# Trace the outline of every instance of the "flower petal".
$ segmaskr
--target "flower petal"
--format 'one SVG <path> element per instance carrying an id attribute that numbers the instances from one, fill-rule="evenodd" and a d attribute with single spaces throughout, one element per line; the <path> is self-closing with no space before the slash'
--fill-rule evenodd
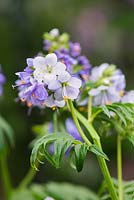
<path id="1" fill-rule="evenodd" d="M 63 83 L 69 81 L 69 80 L 71 77 L 71 75 L 66 71 L 65 71 L 58 76 L 58 80 Z"/>
<path id="2" fill-rule="evenodd" d="M 48 54 L 45 58 L 45 64 L 49 66 L 55 66 L 57 62 L 57 58 L 56 54 L 52 53 Z"/>
<path id="3" fill-rule="evenodd" d="M 66 65 L 61 62 L 57 62 L 57 63 L 53 69 L 53 72 L 57 75 L 59 75 L 65 71 L 66 67 Z"/>
<path id="4" fill-rule="evenodd" d="M 31 67 L 33 66 L 33 60 L 35 59 L 31 58 L 27 58 L 26 61 L 28 66 Z"/>
<path id="5" fill-rule="evenodd" d="M 72 86 L 65 86 L 67 87 L 63 87 L 63 97 L 65 97 L 73 100 L 77 98 L 79 94 L 79 89 L 71 87 Z"/>
<path id="6" fill-rule="evenodd" d="M 82 84 L 82 81 L 79 79 L 75 77 L 71 77 L 68 83 L 68 85 L 73 87 L 76 88 L 80 88 Z"/>
<path id="7" fill-rule="evenodd" d="M 47 73 L 43 75 L 43 79 L 44 83 L 48 84 L 52 81 L 56 80 L 56 75 L 51 73 Z"/>
<path id="8" fill-rule="evenodd" d="M 56 101 L 54 101 L 57 107 L 64 107 L 65 105 L 65 101 L 64 100 L 60 101 L 54 100 Z"/>
<path id="9" fill-rule="evenodd" d="M 33 66 L 36 68 L 34 69 L 39 69 L 43 67 L 45 67 L 45 58 L 40 56 L 38 56 L 34 58 L 33 61 Z"/>
<path id="10" fill-rule="evenodd" d="M 52 90 L 56 90 L 60 88 L 61 87 L 61 83 L 57 80 L 52 80 L 48 85 L 48 89 Z"/>
<path id="11" fill-rule="evenodd" d="M 62 96 L 63 90 L 64 89 L 60 88 L 59 89 L 55 91 L 54 95 L 55 99 L 59 101 L 63 100 L 63 94 Z"/>
<path id="12" fill-rule="evenodd" d="M 40 100 L 46 100 L 46 99 L 48 96 L 48 94 L 44 86 L 43 85 L 39 85 L 38 87 L 37 85 L 37 88 L 34 93 L 36 98 Z"/>
<path id="13" fill-rule="evenodd" d="M 45 104 L 47 107 L 54 107 L 55 105 L 55 104 L 54 100 L 53 95 L 51 95 L 46 99 Z"/>

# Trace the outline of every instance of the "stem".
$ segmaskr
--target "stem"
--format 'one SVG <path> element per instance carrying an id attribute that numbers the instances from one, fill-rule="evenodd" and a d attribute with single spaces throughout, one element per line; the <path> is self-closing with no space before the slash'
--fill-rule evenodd
<path id="1" fill-rule="evenodd" d="M 82 129 L 81 128 L 81 127 L 77 118 L 76 115 L 75 109 L 71 100 L 68 100 L 68 102 L 72 115 L 73 119 L 78 130 L 83 140 L 90 146 L 93 145 L 91 143 L 85 135 Z"/>
<path id="2" fill-rule="evenodd" d="M 90 122 L 91 121 L 92 109 L 92 97 L 90 97 L 88 103 L 88 121 Z"/>
<path id="3" fill-rule="evenodd" d="M 103 175 L 105 180 L 107 184 L 107 187 L 111 196 L 112 200 L 118 200 L 117 194 L 115 190 L 115 188 L 110 175 L 105 159 L 101 158 L 103 157 L 97 156 L 98 161 Z M 98 141 L 94 141 L 95 145 L 101 149 L 99 150 L 102 150 L 101 143 Z"/>
<path id="4" fill-rule="evenodd" d="M 35 169 L 31 168 L 30 168 L 28 172 L 20 184 L 19 187 L 19 188 L 23 189 L 21 188 L 26 188 L 28 186 L 35 176 L 37 172 Z"/>
<path id="5" fill-rule="evenodd" d="M 6 159 L 6 155 L 4 152 L 4 154 L 0 156 L 0 161 L 1 173 L 3 185 L 6 199 L 9 199 L 11 195 L 12 189 L 10 179 L 9 172 L 7 166 Z"/>
<path id="6" fill-rule="evenodd" d="M 118 133 L 117 140 L 117 158 L 118 172 L 118 188 L 119 200 L 123 200 L 123 194 L 122 179 L 122 158 L 121 154 L 122 156 L 121 144 L 121 140 L 122 140 L 120 135 Z"/>
<path id="7" fill-rule="evenodd" d="M 103 175 L 105 180 L 107 184 L 107 187 L 112 198 L 112 200 L 118 200 L 118 198 L 112 181 L 107 165 L 105 159 L 99 156 L 97 156 L 98 161 Z M 102 150 L 100 139 L 100 138 L 96 131 L 92 125 L 93 124 L 89 123 L 87 119 L 82 115 L 74 108 L 74 113 L 77 114 L 78 118 L 85 127 L 93 139 L 95 145 L 101 150 Z"/>

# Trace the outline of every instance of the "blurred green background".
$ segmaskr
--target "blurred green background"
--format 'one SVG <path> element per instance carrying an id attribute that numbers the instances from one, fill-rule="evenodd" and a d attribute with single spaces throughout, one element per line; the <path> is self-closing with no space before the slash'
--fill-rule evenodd
<path id="1" fill-rule="evenodd" d="M 17 96 L 17 92 L 11 88 L 16 79 L 15 72 L 23 70 L 26 64 L 25 60 L 28 57 L 32 57 L 42 50 L 43 43 L 42 36 L 45 31 L 49 31 L 53 28 L 59 28 L 61 32 L 69 32 L 71 36 L 72 41 L 79 41 L 81 44 L 83 49 L 83 53 L 87 55 L 90 61 L 93 66 L 100 64 L 104 62 L 114 63 L 123 70 L 127 79 L 127 89 L 131 89 L 134 88 L 134 56 L 133 52 L 134 32 L 134 0 L 114 0 L 110 1 L 102 0 L 37 0 L 0 0 L 0 63 L 2 64 L 4 72 L 7 78 L 4 95 L 0 105 L 0 112 L 12 126 L 15 132 L 16 147 L 10 151 L 9 160 L 8 160 L 14 185 L 16 186 L 24 176 L 28 169 L 29 165 L 30 149 L 28 146 L 29 142 L 34 138 L 34 136 L 31 130 L 32 125 L 43 123 L 49 116 L 45 111 L 41 112 L 37 109 L 33 109 L 32 113 L 29 117 L 27 114 L 27 108 L 14 101 Z M 52 167 L 47 163 L 41 167 L 40 171 L 34 179 L 39 182 L 46 182 L 49 180 L 68 181 L 89 186 L 94 189 L 97 189 L 102 179 L 96 159 L 93 155 L 89 155 L 85 164 L 83 171 L 79 174 L 70 168 L 66 162 L 63 165 L 61 169 L 57 170 Z M 125 179 L 134 179 L 134 151 L 130 144 L 124 141 L 123 150 L 123 171 Z M 111 169 L 112 175 L 116 177 L 116 142 L 114 134 L 111 138 L 103 138 L 104 147 L 104 151 L 108 154 L 111 159 Z"/>

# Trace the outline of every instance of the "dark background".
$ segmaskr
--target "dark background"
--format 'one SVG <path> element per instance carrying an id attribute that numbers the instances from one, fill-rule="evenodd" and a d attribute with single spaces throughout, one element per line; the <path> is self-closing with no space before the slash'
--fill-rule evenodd
<path id="1" fill-rule="evenodd" d="M 34 136 L 31 130 L 32 125 L 43 123 L 49 114 L 45 112 L 41 113 L 38 109 L 34 109 L 29 117 L 27 114 L 27 108 L 14 101 L 17 96 L 17 92 L 11 88 L 16 79 L 15 72 L 23 70 L 26 64 L 25 60 L 28 57 L 32 57 L 42 50 L 42 36 L 45 31 L 49 31 L 53 28 L 59 28 L 61 32 L 69 32 L 71 36 L 72 41 L 79 41 L 81 44 L 83 49 L 83 53 L 87 55 L 90 61 L 93 66 L 100 64 L 104 62 L 114 63 L 124 71 L 127 81 L 127 89 L 134 89 L 134 56 L 133 52 L 134 18 L 134 0 L 114 0 L 110 1 L 102 0 L 39 0 L 0 0 L 0 63 L 2 64 L 4 72 L 7 78 L 3 98 L 0 105 L 0 111 L 12 126 L 15 132 L 16 147 L 10 151 L 9 160 L 9 166 L 14 185 L 18 185 L 19 181 L 21 180 L 28 169 L 29 163 L 30 150 L 28 147 L 29 142 L 34 138 Z M 82 172 L 78 174 L 68 166 L 69 165 L 65 162 L 60 170 L 56 170 L 47 163 L 41 167 L 40 171 L 36 177 L 36 181 L 41 182 L 45 182 L 49 180 L 69 181 L 75 183 L 87 185 L 97 189 L 101 180 L 101 175 L 95 158 L 91 155 L 89 155 Z M 133 148 L 129 143 L 125 142 L 123 144 L 123 170 L 125 179 L 134 179 L 134 174 L 133 170 L 134 166 Z M 112 174 L 116 177 L 116 142 L 114 134 L 111 138 L 103 138 L 104 149 L 111 159 L 110 165 Z"/>

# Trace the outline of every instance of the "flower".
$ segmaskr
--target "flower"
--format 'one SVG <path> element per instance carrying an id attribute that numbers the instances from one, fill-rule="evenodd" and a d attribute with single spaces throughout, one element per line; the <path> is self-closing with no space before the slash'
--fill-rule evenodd
<path id="1" fill-rule="evenodd" d="M 69 42 L 70 54 L 73 58 L 74 57 L 80 56 L 81 52 L 81 47 L 79 43 L 75 43 Z"/>
<path id="2" fill-rule="evenodd" d="M 49 54 L 44 58 L 45 57 L 38 56 L 33 59 L 33 63 L 34 71 L 33 75 L 35 79 L 36 80 L 41 83 L 49 84 L 51 81 L 56 80 L 56 76 L 62 74 L 60 73 L 64 73 L 66 68 L 65 64 L 61 63 L 62 62 L 57 62 L 57 58 L 56 54 L 52 53 L 50 54 Z"/>
<path id="3" fill-rule="evenodd" d="M 55 109 L 55 107 L 64 107 L 65 105 L 65 100 L 67 99 L 71 99 L 73 100 L 77 98 L 79 94 L 80 90 L 79 89 L 81 86 L 81 80 L 76 77 L 72 77 L 72 76 L 66 69 L 66 65 L 61 62 L 59 62 L 57 57 L 55 53 L 50 53 L 44 57 L 42 56 L 36 56 L 36 57 L 32 59 L 32 58 L 27 59 L 27 66 L 24 70 L 24 71 L 16 73 L 19 79 L 16 81 L 16 85 L 18 88 L 19 93 L 18 94 L 19 98 L 21 101 L 26 103 L 28 107 L 35 106 L 37 106 L 41 108 L 48 107 Z"/>
<path id="4" fill-rule="evenodd" d="M 2 96 L 3 90 L 3 86 L 6 80 L 4 75 L 0 70 L 0 96 Z"/>
<path id="5" fill-rule="evenodd" d="M 99 67 L 95 67 L 91 70 L 91 74 L 90 78 L 91 82 L 93 82 L 95 87 L 94 88 L 89 90 L 88 94 L 93 97 L 93 105 L 99 105 L 110 104 L 114 102 L 120 102 L 122 95 L 123 95 L 126 84 L 125 77 L 122 73 L 121 70 L 117 69 L 115 65 L 110 65 L 106 63 L 103 63 L 105 64 L 101 64 Z"/>
<path id="6" fill-rule="evenodd" d="M 119 102 L 121 98 L 119 93 L 116 91 L 114 87 L 102 86 L 104 85 L 98 87 L 98 88 L 90 90 L 88 93 L 89 95 L 93 97 L 93 105 L 95 106 L 109 104 L 116 102 Z"/>
<path id="7" fill-rule="evenodd" d="M 65 122 L 66 126 L 66 129 L 69 134 L 70 134 L 77 140 L 83 141 L 74 123 L 72 119 L 71 118 L 67 118 Z"/>
<path id="8" fill-rule="evenodd" d="M 80 90 L 79 90 L 82 84 L 81 80 L 75 77 L 72 77 L 67 71 L 66 74 L 59 76 L 58 81 L 60 82 L 61 86 L 59 89 L 58 88 L 54 95 L 55 97 L 55 98 L 59 99 L 61 96 L 65 99 L 63 100 L 69 99 L 74 100 L 75 98 L 76 100 L 79 94 Z"/>
<path id="9" fill-rule="evenodd" d="M 131 90 L 131 91 L 124 93 L 126 94 L 122 97 L 121 102 L 124 103 L 134 103 L 134 90 Z"/>

